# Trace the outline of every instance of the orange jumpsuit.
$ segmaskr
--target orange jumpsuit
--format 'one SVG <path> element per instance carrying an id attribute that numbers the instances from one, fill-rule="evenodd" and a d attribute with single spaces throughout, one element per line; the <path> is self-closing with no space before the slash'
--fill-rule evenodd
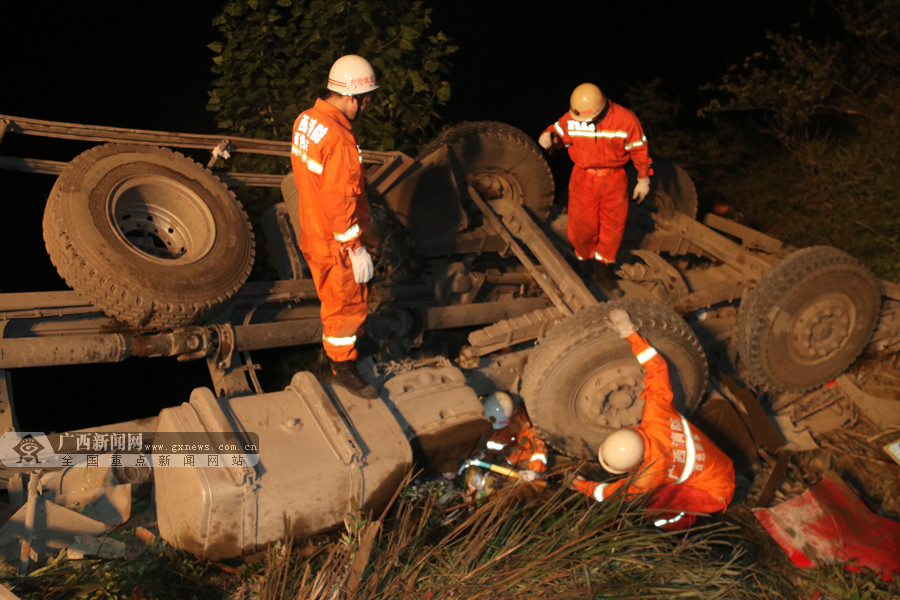
<path id="1" fill-rule="evenodd" d="M 520 469 L 529 469 L 541 474 L 547 471 L 547 449 L 546 444 L 539 436 L 522 407 L 518 407 L 505 428 L 495 431 L 487 444 L 488 450 L 500 453 L 510 466 Z"/>
<path id="2" fill-rule="evenodd" d="M 652 160 L 649 156 L 646 138 L 639 121 L 632 111 L 608 100 L 609 107 L 597 123 L 575 121 L 568 113 L 544 130 L 557 134 L 554 148 L 566 147 L 574 164 L 569 181 L 568 220 L 567 236 L 579 260 L 594 259 L 613 264 L 623 237 L 628 211 L 627 179 L 623 166 L 631 159 L 636 169 L 638 178 L 650 177 Z"/>
<path id="3" fill-rule="evenodd" d="M 367 285 L 355 283 L 349 251 L 361 247 L 360 239 L 370 215 L 364 189 L 364 171 L 359 150 L 348 118 L 335 107 L 318 98 L 313 107 L 299 115 L 294 124 L 291 149 L 292 170 L 299 197 L 299 247 L 308 264 L 321 304 L 320 314 L 323 326 L 323 346 L 330 359 L 337 362 L 357 359 L 356 336 L 364 324 L 367 316 Z"/>
<path id="4" fill-rule="evenodd" d="M 695 428 L 675 410 L 666 361 L 638 334 L 633 333 L 627 337 L 633 352 L 645 369 L 642 418 L 637 430 L 644 442 L 644 456 L 625 492 L 630 495 L 645 492 L 652 492 L 647 508 L 659 510 L 661 514 L 655 524 L 667 529 L 682 529 L 690 526 L 697 518 L 693 514 L 681 514 L 685 511 L 704 513 L 724 511 L 733 498 L 735 478 L 732 462 L 707 436 Z M 579 491 L 601 501 L 628 484 L 630 478 L 626 477 L 612 482 L 600 483 L 577 479 L 575 484 Z"/>

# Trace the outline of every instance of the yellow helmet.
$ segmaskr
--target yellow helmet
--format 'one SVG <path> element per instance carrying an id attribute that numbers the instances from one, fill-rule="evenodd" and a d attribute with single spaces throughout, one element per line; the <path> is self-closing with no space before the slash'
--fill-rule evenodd
<path id="1" fill-rule="evenodd" d="M 626 473 L 638 465 L 642 461 L 644 450 L 644 442 L 640 434 L 632 428 L 625 428 L 612 432 L 602 443 L 598 452 L 598 458 L 601 465 L 607 472 L 615 474 Z"/>
<path id="2" fill-rule="evenodd" d="M 591 83 L 583 83 L 575 88 L 570 97 L 570 108 L 569 113 L 573 120 L 585 122 L 590 121 L 598 115 L 605 108 L 606 102 L 605 96 L 597 86 Z"/>

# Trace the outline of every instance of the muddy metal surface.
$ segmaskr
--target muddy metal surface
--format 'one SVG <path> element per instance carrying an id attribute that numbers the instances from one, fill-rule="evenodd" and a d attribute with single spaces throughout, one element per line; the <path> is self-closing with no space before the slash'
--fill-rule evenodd
<path id="1" fill-rule="evenodd" d="M 385 385 L 382 401 L 399 407 L 410 394 L 433 411 L 395 411 L 382 430 L 392 431 L 401 450 L 416 450 L 416 461 L 435 468 L 464 458 L 483 442 L 485 421 L 471 406 L 489 392 L 506 389 L 522 399 L 538 429 L 561 455 L 590 458 L 609 431 L 637 422 L 640 415 L 641 372 L 605 321 L 610 306 L 622 306 L 669 363 L 678 408 L 694 418 L 737 459 L 744 500 L 765 506 L 796 493 L 797 482 L 809 483 L 827 470 L 839 471 L 885 514 L 895 514 L 896 468 L 881 446 L 897 438 L 897 360 L 890 352 L 900 345 L 899 286 L 877 280 L 859 261 L 832 247 L 796 249 L 715 214 L 698 221 L 696 192 L 683 170 L 660 161 L 651 199 L 631 211 L 619 274 L 622 298 L 579 274 L 563 234 L 566 219 L 554 205 L 553 179 L 538 147 L 523 133 L 502 123 L 476 122 L 453 127 L 427 145 L 416 159 L 397 153 L 363 152 L 373 211 L 372 254 L 377 257 L 368 331 L 378 349 L 369 375 Z M 45 207 L 43 229 L 47 255 L 72 290 L 0 294 L 0 429 L 14 431 L 13 372 L 39 366 L 83 365 L 158 357 L 206 363 L 212 386 L 167 413 L 166 428 L 240 432 L 244 420 L 289 436 L 310 431 L 323 440 L 317 452 L 338 459 L 317 486 L 299 485 L 296 470 L 236 463 L 220 471 L 214 486 L 199 470 L 182 469 L 188 483 L 157 486 L 157 502 L 173 514 L 182 508 L 176 488 L 193 485 L 209 494 L 175 525 L 161 527 L 166 542 L 202 555 L 223 557 L 245 553 L 272 541 L 278 527 L 271 490 L 286 487 L 311 496 L 293 507 L 300 536 L 329 526 L 304 524 L 303 513 L 322 502 L 328 473 L 348 478 L 334 502 L 361 495 L 381 505 L 408 461 L 405 452 L 380 480 L 368 480 L 362 459 L 380 436 L 353 421 L 366 411 L 325 384 L 295 395 L 273 397 L 261 388 L 251 352 L 317 344 L 321 335 L 316 295 L 297 250 L 293 216 L 298 204 L 291 177 L 211 171 L 229 151 L 286 155 L 284 143 L 102 128 L 2 117 L 3 132 L 103 142 L 66 162 L 0 157 L 0 167 L 58 176 Z M 246 184 L 281 188 L 283 200 L 262 216 L 264 235 L 254 230 L 233 189 Z M 248 281 L 263 236 L 279 280 Z M 4 479 L 14 505 L 34 508 L 38 502 L 25 477 Z M 160 145 L 211 151 L 206 167 Z M 198 527 L 214 511 L 231 515 L 213 529 Z M 157 421 L 127 424 L 153 436 Z M 125 484 L 146 487 L 147 470 Z M 119 493 L 103 495 L 126 514 Z M 56 520 L 79 519 L 53 506 Z M 264 523 L 250 507 L 266 506 Z M 223 532 L 228 519 L 241 525 Z M 27 513 L 18 525 L 28 532 Z"/>

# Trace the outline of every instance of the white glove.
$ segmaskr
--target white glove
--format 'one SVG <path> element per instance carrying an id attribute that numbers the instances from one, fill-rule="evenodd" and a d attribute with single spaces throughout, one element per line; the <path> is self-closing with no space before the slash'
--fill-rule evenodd
<path id="1" fill-rule="evenodd" d="M 636 328 L 632 322 L 627 312 L 620 308 L 614 308 L 608 312 L 608 318 L 612 327 L 622 338 L 626 338 L 632 333 L 636 331 Z"/>
<path id="2" fill-rule="evenodd" d="M 650 180 L 649 176 L 644 178 L 639 178 L 636 183 L 633 193 L 633 199 L 637 199 L 637 204 L 641 204 L 648 194 L 650 186 Z"/>
<path id="3" fill-rule="evenodd" d="M 535 471 L 528 469 L 518 471 L 518 479 L 524 483 L 528 483 L 532 482 L 538 478 L 539 474 Z"/>
<path id="4" fill-rule="evenodd" d="M 368 282 L 372 277 L 374 273 L 374 265 L 371 257 L 364 247 L 360 247 L 355 250 L 350 250 L 349 254 L 352 266 L 355 282 L 359 284 Z"/>
<path id="5" fill-rule="evenodd" d="M 544 131 L 540 136 L 538 140 L 538 144 L 545 150 L 549 150 L 552 144 L 553 140 L 552 133 L 549 131 Z"/>

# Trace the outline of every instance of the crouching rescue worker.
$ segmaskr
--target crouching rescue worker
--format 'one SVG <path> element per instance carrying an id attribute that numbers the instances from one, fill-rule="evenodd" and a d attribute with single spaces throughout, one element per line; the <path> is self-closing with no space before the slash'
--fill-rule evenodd
<path id="1" fill-rule="evenodd" d="M 518 477 L 521 481 L 530 482 L 546 472 L 548 464 L 546 443 L 541 439 L 526 413 L 523 406 L 515 404 L 509 394 L 497 392 L 486 397 L 483 403 L 484 413 L 492 423 L 494 432 L 487 444 L 488 456 L 493 454 L 502 456 L 508 465 L 519 470 Z"/>
<path id="2" fill-rule="evenodd" d="M 465 478 L 468 492 L 475 497 L 484 497 L 508 483 L 511 478 L 527 483 L 532 482 L 545 473 L 548 465 L 546 444 L 538 435 L 523 407 L 516 405 L 509 395 L 503 392 L 496 392 L 483 399 L 483 410 L 486 417 L 491 421 L 494 431 L 483 453 L 485 460 L 491 462 L 469 461 L 477 464 L 466 467 Z"/>
<path id="3" fill-rule="evenodd" d="M 696 522 L 696 513 L 712 513 L 725 510 L 733 498 L 735 477 L 732 461 L 704 434 L 695 428 L 673 407 L 673 396 L 666 362 L 648 342 L 638 334 L 627 312 L 621 309 L 612 309 L 609 314 L 611 324 L 621 337 L 627 339 L 637 360 L 644 368 L 643 410 L 639 427 L 620 429 L 609 435 L 600 446 L 598 456 L 601 467 L 613 474 L 633 473 L 629 477 L 606 483 L 593 482 L 579 477 L 573 482 L 577 490 L 601 502 L 626 485 L 625 494 L 652 493 L 647 506 L 660 514 L 654 524 L 665 529 L 684 529 Z"/>
<path id="4" fill-rule="evenodd" d="M 639 121 L 632 111 L 607 99 L 598 87 L 591 83 L 583 83 L 575 88 L 570 97 L 570 110 L 542 132 L 537 142 L 545 149 L 566 147 L 574 164 L 569 181 L 567 236 L 579 261 L 590 261 L 588 270 L 603 288 L 620 296 L 613 278 L 614 264 L 624 233 L 628 211 L 627 180 L 624 166 L 630 160 L 637 171 L 637 182 L 632 197 L 641 203 L 649 192 L 652 160 L 649 155 L 647 141 Z"/>
<path id="5" fill-rule="evenodd" d="M 371 217 L 364 190 L 364 169 L 351 124 L 365 109 L 378 86 L 372 66 L 361 56 L 345 55 L 335 61 L 328 76 L 327 95 L 315 101 L 315 105 L 298 116 L 293 127 L 291 150 L 292 169 L 299 198 L 299 247 L 308 264 L 320 302 L 324 349 L 331 362 L 334 383 L 366 398 L 376 398 L 379 392 L 361 378 L 357 367 L 357 341 L 367 317 L 367 283 L 374 274 L 373 261 L 359 240 Z"/>

